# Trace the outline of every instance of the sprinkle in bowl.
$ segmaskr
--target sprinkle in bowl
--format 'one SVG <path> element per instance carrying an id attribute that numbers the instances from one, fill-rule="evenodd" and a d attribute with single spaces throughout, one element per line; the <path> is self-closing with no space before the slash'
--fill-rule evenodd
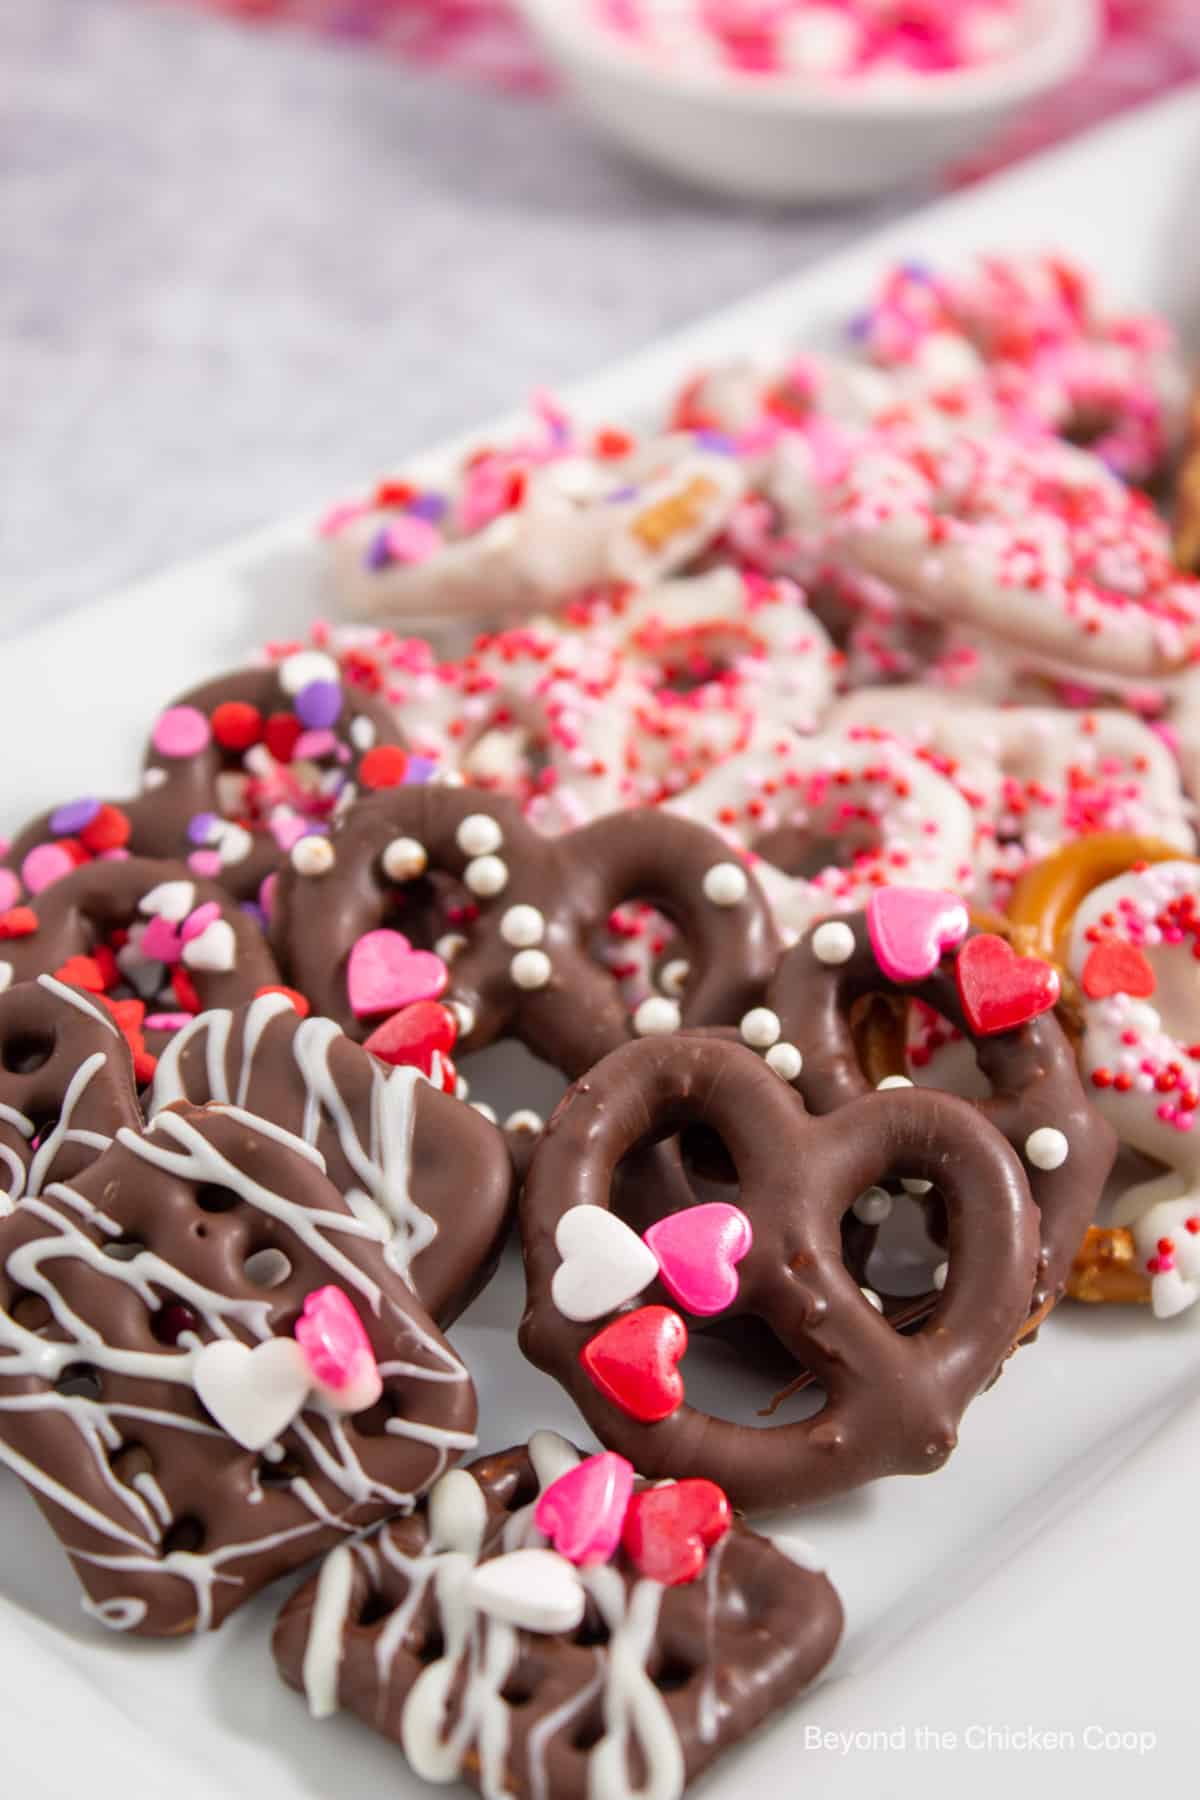
<path id="1" fill-rule="evenodd" d="M 633 155 L 691 183 L 737 197 L 778 203 L 826 201 L 865 196 L 915 180 L 975 151 L 1023 106 L 1066 80 L 1082 66 L 1098 41 L 1098 0 L 1019 0 L 1015 45 L 1002 54 L 961 67 L 920 69 L 889 60 L 857 73 L 811 74 L 794 67 L 767 68 L 716 54 L 652 53 L 632 35 L 615 28 L 594 0 L 517 0 L 523 15 L 591 119 Z"/>

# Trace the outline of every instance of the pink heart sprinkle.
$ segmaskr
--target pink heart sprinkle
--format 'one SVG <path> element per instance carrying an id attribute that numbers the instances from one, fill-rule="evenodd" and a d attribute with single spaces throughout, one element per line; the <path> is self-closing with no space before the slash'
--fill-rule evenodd
<path id="1" fill-rule="evenodd" d="M 154 916 L 147 923 L 141 935 L 139 946 L 141 954 L 149 961 L 156 961 L 171 965 L 180 962 L 182 951 L 182 941 L 177 928 L 162 916 Z"/>
<path id="2" fill-rule="evenodd" d="M 191 1024 L 194 1015 L 182 1011 L 172 1013 L 155 1013 L 146 1016 L 143 1022 L 144 1029 L 148 1031 L 165 1032 L 174 1032 L 182 1029 Z"/>
<path id="3" fill-rule="evenodd" d="M 607 1562 L 618 1546 L 633 1489 L 634 1471 L 632 1464 L 614 1452 L 605 1452 L 586 1459 L 553 1482 L 541 1495 L 535 1508 L 535 1523 L 561 1555 L 578 1567 Z"/>
<path id="4" fill-rule="evenodd" d="M 52 884 L 73 871 L 76 865 L 69 853 L 57 844 L 38 845 L 28 853 L 22 862 L 21 875 L 26 887 L 31 895 L 39 894 Z"/>
<path id="5" fill-rule="evenodd" d="M 0 869 L 0 912 L 9 910 L 17 905 L 21 895 L 21 885 L 19 879 L 11 870 Z"/>
<path id="6" fill-rule="evenodd" d="M 364 934 L 355 944 L 350 954 L 347 973 L 347 986 L 350 1005 L 357 1018 L 368 1018 L 390 1013 L 417 1001 L 439 998 L 449 981 L 448 970 L 440 958 L 428 951 L 414 949 L 403 934 L 385 928 Z"/>
<path id="7" fill-rule="evenodd" d="M 293 760 L 311 760 L 316 761 L 333 753 L 338 745 L 335 734 L 327 729 L 314 729 L 302 733 L 293 746 Z"/>
<path id="8" fill-rule="evenodd" d="M 277 872 L 273 872 L 264 879 L 261 885 L 258 898 L 258 903 L 269 923 L 273 914 L 274 901 L 278 880 Z"/>
<path id="9" fill-rule="evenodd" d="M 381 1397 L 382 1381 L 372 1346 L 356 1310 L 342 1290 L 331 1285 L 308 1294 L 293 1332 L 305 1353 L 314 1381 L 340 1412 L 365 1411 Z"/>
<path id="10" fill-rule="evenodd" d="M 187 858 L 188 866 L 192 872 L 205 878 L 212 879 L 220 875 L 222 867 L 220 853 L 209 850 L 197 850 L 190 853 Z"/>
<path id="11" fill-rule="evenodd" d="M 185 944 L 203 934 L 206 929 L 221 917 L 221 908 L 216 901 L 208 901 L 194 909 L 183 922 L 180 929 L 181 940 Z"/>
<path id="12" fill-rule="evenodd" d="M 161 755 L 173 758 L 183 758 L 195 755 L 207 748 L 211 740 L 210 726 L 205 714 L 190 706 L 179 706 L 167 710 L 159 718 L 154 728 L 151 741 L 154 749 Z"/>
<path id="13" fill-rule="evenodd" d="M 298 814 L 285 813 L 271 819 L 269 829 L 274 840 L 281 851 L 287 854 L 301 838 L 305 836 L 308 830 L 307 822 Z"/>
<path id="14" fill-rule="evenodd" d="M 967 907 L 960 898 L 945 892 L 894 885 L 874 891 L 867 906 L 867 929 L 878 965 L 889 979 L 905 984 L 926 979 L 938 968 L 943 952 L 962 943 L 970 927 Z"/>
<path id="15" fill-rule="evenodd" d="M 715 1202 L 679 1211 L 657 1222 L 644 1233 L 644 1239 L 659 1261 L 661 1280 L 682 1309 L 698 1316 L 712 1316 L 725 1310 L 738 1298 L 739 1282 L 736 1265 L 743 1260 L 753 1244 L 753 1232 L 749 1219 L 740 1208 L 723 1202 Z"/>

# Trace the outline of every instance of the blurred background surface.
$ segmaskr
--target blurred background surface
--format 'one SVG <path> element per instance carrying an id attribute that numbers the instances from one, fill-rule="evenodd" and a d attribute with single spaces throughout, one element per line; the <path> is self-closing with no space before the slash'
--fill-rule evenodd
<path id="1" fill-rule="evenodd" d="M 788 214 L 720 204 L 641 171 L 604 148 L 557 94 L 503 0 L 43 0 L 0 7 L 0 429 L 6 476 L 0 519 L 0 634 L 14 631 L 273 517 L 329 499 L 408 453 L 523 400 L 535 385 L 563 382 L 802 265 L 928 196 L 919 190 L 848 210 Z M 1200 72 L 1200 7 L 1195 0 L 1114 0 L 1107 51 L 1086 77 L 987 155 L 988 166 Z"/>

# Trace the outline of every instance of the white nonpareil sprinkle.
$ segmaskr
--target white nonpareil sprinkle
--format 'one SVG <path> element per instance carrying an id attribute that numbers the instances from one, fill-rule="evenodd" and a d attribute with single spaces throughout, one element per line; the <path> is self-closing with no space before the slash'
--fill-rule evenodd
<path id="1" fill-rule="evenodd" d="M 303 876 L 314 877 L 326 873 L 333 868 L 336 859 L 334 849 L 327 837 L 307 836 L 299 840 L 292 848 L 290 858 L 293 867 Z"/>
<path id="2" fill-rule="evenodd" d="M 463 878 L 466 886 L 475 894 L 485 899 L 501 892 L 507 884 L 509 876 L 508 866 L 498 856 L 487 854 L 476 858 L 467 865 Z"/>
<path id="3" fill-rule="evenodd" d="M 413 838 L 401 837 L 392 841 L 385 849 L 382 859 L 383 870 L 390 880 L 403 882 L 417 878 L 425 872 L 428 861 L 426 848 Z"/>
<path id="4" fill-rule="evenodd" d="M 1025 1153 L 1028 1160 L 1034 1167 L 1047 1172 L 1060 1168 L 1067 1160 L 1069 1153 L 1069 1141 L 1061 1130 L 1051 1127 L 1041 1127 L 1031 1133 L 1025 1142 Z"/>
<path id="5" fill-rule="evenodd" d="M 767 1052 L 765 1058 L 767 1065 L 784 1080 L 790 1082 L 795 1080 L 803 1069 L 803 1056 L 795 1045 L 788 1042 L 774 1044 Z"/>
<path id="6" fill-rule="evenodd" d="M 515 985 L 527 991 L 539 989 L 547 985 L 551 977 L 552 969 L 550 958 L 543 951 L 536 949 L 524 949 L 514 956 L 510 965 L 510 974 Z"/>
<path id="7" fill-rule="evenodd" d="M 505 941 L 513 947 L 526 948 L 541 944 L 545 931 L 545 919 L 540 910 L 530 905 L 523 904 L 511 907 L 504 914 L 500 924 L 500 932 Z"/>
<path id="8" fill-rule="evenodd" d="M 677 1004 L 672 1000 L 657 995 L 640 1003 L 633 1017 L 634 1030 L 639 1036 L 662 1035 L 677 1031 L 681 1024 L 681 1013 Z"/>
<path id="9" fill-rule="evenodd" d="M 869 1225 L 880 1225 L 890 1216 L 893 1209 L 893 1198 L 882 1187 L 874 1186 L 864 1191 L 854 1202 L 852 1210 L 856 1218 Z"/>
<path id="10" fill-rule="evenodd" d="M 744 871 L 733 862 L 718 863 L 708 870 L 703 881 L 703 892 L 710 902 L 721 907 L 732 907 L 744 900 L 749 890 L 749 881 Z"/>
<path id="11" fill-rule="evenodd" d="M 829 966 L 845 964 L 854 955 L 855 939 L 852 928 L 842 921 L 829 921 L 817 928 L 812 937 L 813 952 L 819 962 Z"/>
<path id="12" fill-rule="evenodd" d="M 779 1041 L 782 1031 L 782 1024 L 777 1014 L 764 1006 L 748 1011 L 741 1021 L 740 1033 L 745 1043 L 753 1048 L 766 1050 Z"/>
<path id="13" fill-rule="evenodd" d="M 496 820 L 489 815 L 479 813 L 469 815 L 461 821 L 456 833 L 456 841 L 460 850 L 466 855 L 473 858 L 487 855 L 499 849 L 503 841 L 503 832 Z"/>

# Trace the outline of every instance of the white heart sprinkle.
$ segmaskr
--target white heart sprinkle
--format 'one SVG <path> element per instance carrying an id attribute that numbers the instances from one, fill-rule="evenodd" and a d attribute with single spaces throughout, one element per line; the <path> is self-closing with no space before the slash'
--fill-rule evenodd
<path id="1" fill-rule="evenodd" d="M 487 1561 L 473 1572 L 466 1585 L 466 1599 L 479 1610 L 516 1628 L 549 1634 L 572 1631 L 582 1622 L 586 1602 L 584 1589 L 575 1569 L 566 1559 L 550 1549 L 520 1549 Z"/>
<path id="2" fill-rule="evenodd" d="M 178 923 L 188 916 L 195 906 L 195 885 L 185 881 L 171 881 L 160 884 L 144 895 L 139 904 L 139 911 L 148 915 L 157 915 L 172 923 Z"/>
<path id="3" fill-rule="evenodd" d="M 194 1357 L 193 1381 L 198 1397 L 222 1431 L 246 1449 L 258 1452 L 274 1441 L 293 1423 L 310 1389 L 311 1375 L 305 1352 L 294 1338 L 274 1338 L 252 1349 L 239 1341 L 225 1340 L 207 1345 Z"/>
<path id="4" fill-rule="evenodd" d="M 340 684 L 340 674 L 337 664 L 331 657 L 320 651 L 301 651 L 293 654 L 279 665 L 278 674 L 280 686 L 286 695 L 295 696 L 312 683 L 321 682 Z"/>
<path id="5" fill-rule="evenodd" d="M 212 839 L 216 844 L 223 866 L 232 866 L 245 860 L 254 848 L 254 839 L 250 832 L 235 823 L 228 823 L 220 826 L 212 835 Z"/>
<path id="6" fill-rule="evenodd" d="M 190 968 L 217 973 L 230 972 L 236 965 L 236 940 L 233 928 L 227 920 L 217 919 L 183 946 L 182 961 Z"/>
<path id="7" fill-rule="evenodd" d="M 639 1295 L 658 1275 L 658 1259 L 640 1237 L 614 1214 L 598 1206 L 578 1205 L 566 1212 L 559 1221 L 555 1236 L 556 1247 L 563 1260 L 553 1277 L 551 1292 L 555 1306 L 563 1316 L 577 1322 L 593 1321 Z"/>
<path id="8" fill-rule="evenodd" d="M 12 982 L 13 972 L 13 966 L 8 961 L 0 961 L 0 993 L 6 992 Z"/>

